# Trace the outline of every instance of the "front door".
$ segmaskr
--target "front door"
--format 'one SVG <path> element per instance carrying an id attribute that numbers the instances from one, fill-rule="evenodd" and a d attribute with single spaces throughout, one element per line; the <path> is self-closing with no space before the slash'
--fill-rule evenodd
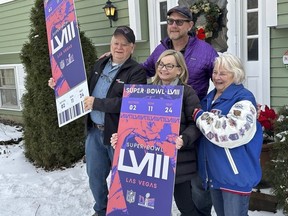
<path id="1" fill-rule="evenodd" d="M 239 56 L 243 62 L 246 73 L 246 80 L 245 85 L 255 96 L 258 103 L 262 104 L 266 104 L 270 105 L 270 79 L 269 48 L 269 29 L 266 24 L 266 17 L 264 13 L 265 9 L 266 1 L 260 0 L 237 0 L 241 2 L 241 9 L 242 24 L 242 32 L 240 32 L 240 51 Z"/>
<path id="2" fill-rule="evenodd" d="M 241 58 L 246 74 L 246 80 L 244 84 L 255 96 L 258 103 L 270 105 L 270 65 L 269 42 L 269 28 L 266 24 L 266 17 L 265 13 L 267 1 L 272 1 L 270 0 L 209 0 L 222 6 L 225 1 L 227 4 L 227 34 L 227 52 L 234 54 Z M 150 47 L 151 52 L 158 45 L 160 40 L 165 36 L 166 22 L 165 14 L 168 9 L 178 4 L 181 1 L 173 0 L 148 0 L 149 10 Z M 213 88 L 212 82 L 209 91 Z M 194 2 L 196 1 L 187 0 L 187 2 Z"/>

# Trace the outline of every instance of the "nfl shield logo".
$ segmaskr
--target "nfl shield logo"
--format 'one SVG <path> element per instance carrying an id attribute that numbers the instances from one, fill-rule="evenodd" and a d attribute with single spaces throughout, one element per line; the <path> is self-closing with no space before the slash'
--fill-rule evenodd
<path id="1" fill-rule="evenodd" d="M 134 203 L 135 201 L 136 192 L 131 191 L 133 190 L 128 190 L 126 196 L 126 201 L 130 203 Z"/>

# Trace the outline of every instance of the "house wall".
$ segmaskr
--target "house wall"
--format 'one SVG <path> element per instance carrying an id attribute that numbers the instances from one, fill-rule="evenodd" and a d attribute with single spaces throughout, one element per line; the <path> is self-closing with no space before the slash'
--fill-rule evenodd
<path id="1" fill-rule="evenodd" d="M 288 70 L 283 63 L 283 57 L 284 53 L 288 50 L 288 28 L 284 28 L 286 29 L 271 29 L 271 76 L 271 105 L 274 107 L 279 107 L 288 104 Z"/>
<path id="2" fill-rule="evenodd" d="M 21 62 L 19 55 L 19 51 L 18 51 L 14 53 L 0 53 L 0 65 L 7 64 L 20 64 Z M 0 40 L 1 42 L 1 38 L 0 36 Z M 1 47 L 0 49 L 1 51 Z"/>
<path id="3" fill-rule="evenodd" d="M 17 0 L 0 5 L 0 65 L 21 64 L 21 61 L 19 55 L 21 51 L 23 44 L 28 41 L 28 37 L 30 30 L 30 11 L 34 4 L 34 0 Z M 125 25 L 129 25 L 128 0 L 112 0 L 113 4 L 117 7 L 118 15 L 118 21 L 112 21 L 112 27 L 111 29 L 109 19 L 105 16 L 103 8 L 107 0 L 82 0 L 80 1 L 75 1 L 76 12 L 81 31 L 85 32 L 86 36 L 90 38 L 96 47 L 97 56 L 99 56 L 106 52 L 110 49 L 109 43 L 116 26 Z M 139 3 L 140 12 L 141 32 L 141 39 L 136 41 L 136 48 L 133 55 L 134 59 L 140 62 L 144 61 L 150 53 L 149 45 L 148 18 L 148 10 L 147 1 L 140 0 Z M 0 109 L 0 117 L 12 119 L 17 121 L 21 121 L 21 111 L 17 111 Z"/>
<path id="4" fill-rule="evenodd" d="M 24 0 L 22 1 L 14 1 L 0 5 L 0 59 L 0 65 L 21 64 L 21 61 L 19 57 L 19 54 L 23 44 L 28 41 L 28 37 L 30 25 L 30 21 L 29 19 L 31 6 L 33 5 L 34 1 L 32 0 Z M 21 112 L 7 109 L 0 109 L 0 118 L 8 118 L 15 121 L 21 122 L 22 120 Z"/>
<path id="5" fill-rule="evenodd" d="M 277 5 L 278 13 L 278 26 L 284 26 L 288 27 L 288 0 L 278 0 L 277 4 L 278 6 Z"/>
<path id="6" fill-rule="evenodd" d="M 271 78 L 271 106 L 276 108 L 276 109 L 284 105 L 288 105 L 288 70 L 283 63 L 283 56 L 286 51 L 288 51 L 288 0 L 278 0 L 277 5 L 278 16 L 277 19 L 277 24 L 276 28 L 271 28 L 270 35 L 270 44 L 271 50 L 270 48 L 271 60 L 270 58 L 271 72 L 270 76 Z"/>
<path id="7" fill-rule="evenodd" d="M 29 18 L 30 14 L 30 10 L 34 0 L 25 0 L 23 1 L 14 1 L 0 5 L 0 25 L 1 29 L 0 34 L 0 61 L 1 65 L 5 60 L 11 61 L 11 58 L 13 58 L 16 56 L 9 56 L 10 53 L 19 53 L 21 49 L 24 42 L 28 41 L 27 36 L 29 32 L 29 28 L 30 22 Z M 19 58 L 15 60 L 19 63 Z M 2 55 L 9 55 L 6 57 Z"/>
<path id="8" fill-rule="evenodd" d="M 0 34 L 0 64 L 21 63 L 19 56 L 20 51 L 24 42 L 28 41 L 28 36 L 30 28 L 30 19 L 29 21 L 31 7 L 35 4 L 33 0 L 23 0 L 21 1 L 14 1 L 0 5 L 0 25 L 1 29 Z M 110 28 L 109 20 L 105 15 L 103 9 L 102 9 L 106 1 L 83 0 L 81 1 L 75 1 L 77 15 L 81 30 L 85 32 L 86 36 L 90 38 L 96 47 L 99 56 L 104 52 L 109 51 L 109 43 L 116 26 L 125 25 L 129 25 L 128 1 L 118 0 L 113 1 L 113 3 L 117 8 L 119 18 L 116 22 L 112 21 L 113 28 Z M 136 41 L 136 45 L 137 47 L 134 53 L 135 58 L 140 61 L 144 61 L 150 53 L 148 39 L 149 39 L 148 24 L 147 1 L 139 1 L 140 5 L 140 17 L 142 33 L 141 41 Z"/>
<path id="9" fill-rule="evenodd" d="M 106 1 L 84 0 L 86 1 L 76 1 L 76 9 L 77 17 L 79 21 L 80 25 L 80 29 L 85 32 L 86 36 L 88 36 L 96 46 L 97 56 L 101 56 L 102 54 L 106 52 L 110 49 L 109 45 L 111 38 L 116 26 L 125 25 L 129 25 L 128 1 L 118 0 L 112 1 L 114 6 L 116 6 L 118 14 L 118 21 L 112 21 L 112 29 L 110 26 L 109 19 L 105 16 L 104 12 L 103 7 Z M 134 52 L 133 56 L 137 61 L 142 62 L 149 56 L 150 52 L 148 38 L 149 38 L 148 25 L 147 1 L 143 1 L 139 0 L 140 8 L 140 14 L 141 26 L 138 27 L 142 30 L 141 40 L 136 41 L 136 48 Z"/>

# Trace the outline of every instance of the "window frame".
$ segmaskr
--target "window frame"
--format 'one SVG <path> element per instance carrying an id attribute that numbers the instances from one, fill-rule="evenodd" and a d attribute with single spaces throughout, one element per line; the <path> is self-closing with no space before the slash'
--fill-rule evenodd
<path id="1" fill-rule="evenodd" d="M 140 5 L 139 0 L 128 0 L 128 5 L 129 5 L 128 9 L 129 13 L 129 24 L 131 29 L 133 29 L 135 36 L 136 41 L 141 41 L 142 39 L 141 25 L 140 14 Z"/>
<path id="2" fill-rule="evenodd" d="M 167 2 L 167 10 L 177 5 L 178 5 L 177 0 L 148 0 L 148 14 L 149 28 L 150 48 L 150 54 L 160 42 L 161 38 L 161 28 L 160 26 L 164 24 L 164 22 L 160 22 L 160 15 L 158 12 L 160 7 L 160 3 L 165 2 Z"/>
<path id="3" fill-rule="evenodd" d="M 21 96 L 19 93 L 19 86 L 18 69 L 19 65 L 13 64 L 9 65 L 0 65 L 0 70 L 12 69 L 14 74 L 15 84 L 14 88 L 9 86 L 8 88 L 4 86 L 5 87 L 0 86 L 0 110 L 6 110 L 21 111 Z M 3 106 L 2 101 L 2 90 L 12 90 L 10 89 L 14 90 L 15 88 L 17 103 L 17 105 L 11 106 Z"/>
<path id="4" fill-rule="evenodd" d="M 15 0 L 0 0 L 0 5 L 3 4 L 13 1 Z"/>

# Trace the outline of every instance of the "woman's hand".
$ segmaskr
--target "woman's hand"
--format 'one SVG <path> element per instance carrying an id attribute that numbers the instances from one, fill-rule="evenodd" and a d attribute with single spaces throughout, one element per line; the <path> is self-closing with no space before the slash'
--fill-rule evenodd
<path id="1" fill-rule="evenodd" d="M 182 135 L 181 135 L 177 137 L 175 141 L 176 143 L 176 149 L 180 149 L 183 145 L 183 142 Z"/>
<path id="2" fill-rule="evenodd" d="M 118 135 L 119 134 L 115 133 L 111 135 L 113 136 L 110 138 L 111 147 L 112 146 L 114 150 L 116 148 L 116 146 L 118 139 Z"/>
<path id="3" fill-rule="evenodd" d="M 48 81 L 48 86 L 52 89 L 54 89 L 56 85 L 56 84 L 53 78 L 51 77 Z"/>

